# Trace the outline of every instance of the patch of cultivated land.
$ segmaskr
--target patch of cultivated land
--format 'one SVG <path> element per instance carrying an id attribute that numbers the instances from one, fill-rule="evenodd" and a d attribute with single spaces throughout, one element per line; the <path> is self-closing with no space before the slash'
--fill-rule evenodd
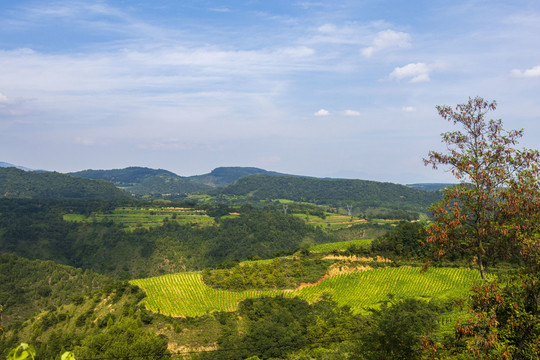
<path id="1" fill-rule="evenodd" d="M 354 312 L 365 312 L 367 307 L 375 307 L 391 295 L 395 298 L 408 297 L 445 299 L 465 296 L 470 290 L 472 284 L 480 279 L 477 271 L 461 268 L 431 268 L 423 274 L 418 267 L 400 267 L 368 270 L 364 268 L 351 273 L 339 273 L 334 276 L 326 276 L 315 284 L 302 286 L 297 289 L 283 290 L 250 290 L 238 292 L 213 289 L 203 283 L 200 272 L 172 274 L 151 278 L 135 280 L 130 282 L 143 288 L 148 296 L 145 300 L 146 306 L 149 310 L 177 317 L 198 316 L 215 311 L 234 311 L 240 301 L 248 298 L 279 295 L 289 297 L 297 296 L 311 302 L 318 300 L 325 293 L 330 294 L 339 305 L 349 305 Z"/>
<path id="2" fill-rule="evenodd" d="M 336 230 L 346 228 L 352 226 L 352 225 L 366 222 L 366 220 L 355 218 L 349 216 L 327 213 L 324 218 L 317 216 L 304 214 L 294 213 L 291 215 L 304 219 L 306 223 L 314 226 L 318 226 L 324 229 L 332 230 Z"/>
<path id="3" fill-rule="evenodd" d="M 350 246 L 361 247 L 369 247 L 373 239 L 358 239 L 360 240 L 340 241 L 342 242 L 328 243 L 312 246 L 308 249 L 311 251 L 316 252 L 328 253 L 334 250 L 340 251 L 341 250 L 347 250 Z"/>
<path id="4" fill-rule="evenodd" d="M 88 217 L 78 214 L 68 214 L 64 215 L 64 220 L 69 221 L 77 221 L 81 222 L 90 221 L 111 221 L 122 224 L 131 230 L 139 227 L 148 228 L 161 225 L 165 221 L 174 221 L 180 224 L 190 224 L 194 223 L 200 225 L 209 225 L 214 223 L 214 219 L 208 216 L 204 210 L 200 210 L 188 208 L 172 207 L 145 208 L 133 207 L 120 207 L 109 213 L 95 213 Z"/>

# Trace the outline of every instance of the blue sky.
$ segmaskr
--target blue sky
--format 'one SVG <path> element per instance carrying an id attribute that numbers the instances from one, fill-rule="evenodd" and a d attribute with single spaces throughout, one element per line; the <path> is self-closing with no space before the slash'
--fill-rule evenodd
<path id="1" fill-rule="evenodd" d="M 269 170 L 309 176 L 355 178 L 402 183 L 454 181 L 448 172 L 424 167 L 422 160 L 430 150 L 442 150 L 440 134 L 453 128 L 437 115 L 435 106 L 463 103 L 470 97 L 480 96 L 500 104 L 492 118 L 502 118 L 506 129 L 525 128 L 521 146 L 540 149 L 540 4 L 537 0 L 441 1 L 356 0 L 324 1 L 194 1 L 12 1 L 0 0 L 0 160 L 18 165 L 62 172 L 142 166 L 166 169 L 185 176 L 206 173 L 218 166 L 254 166 Z"/>

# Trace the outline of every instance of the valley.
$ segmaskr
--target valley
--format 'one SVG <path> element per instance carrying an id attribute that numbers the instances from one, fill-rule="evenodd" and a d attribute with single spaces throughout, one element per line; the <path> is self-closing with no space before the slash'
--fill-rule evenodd
<path id="1" fill-rule="evenodd" d="M 474 288 L 482 285 L 480 274 L 459 251 L 449 252 L 444 260 L 432 257 L 434 250 L 425 240 L 432 220 L 427 206 L 443 196 L 439 189 L 429 192 L 394 184 L 302 177 L 234 168 L 232 174 L 249 173 L 237 179 L 224 168 L 212 173 L 212 184 L 173 196 L 148 189 L 140 193 L 133 191 L 137 183 L 156 184 L 173 173 L 141 168 L 113 171 L 118 196 L 112 199 L 108 171 L 84 172 L 85 176 L 99 174 L 99 179 L 78 178 L 71 175 L 36 173 L 0 167 L 0 191 L 0 256 L 1 349 L 14 349 L 21 340 L 33 343 L 43 358 L 52 358 L 64 348 L 82 359 L 106 356 L 156 357 L 247 359 L 253 353 L 261 359 L 292 359 L 301 354 L 332 353 L 338 359 L 362 359 L 371 335 L 393 311 L 409 311 L 407 326 L 429 318 L 430 338 L 441 346 L 455 347 L 454 328 L 468 319 L 466 302 Z M 518 263 L 492 266 L 489 277 L 493 279 L 513 274 Z M 413 327 L 416 335 L 408 340 L 413 345 L 425 330 Z M 134 335 L 137 347 L 125 339 Z M 217 173 L 234 182 L 218 180 Z M 290 341 L 279 340 L 290 335 Z"/>

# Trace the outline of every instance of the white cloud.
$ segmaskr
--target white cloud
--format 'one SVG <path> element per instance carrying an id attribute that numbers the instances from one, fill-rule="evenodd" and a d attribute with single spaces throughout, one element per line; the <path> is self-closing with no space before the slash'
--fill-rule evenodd
<path id="1" fill-rule="evenodd" d="M 416 111 L 416 108 L 412 106 L 407 106 L 405 107 L 404 108 L 403 106 L 402 111 L 407 112 L 412 112 Z"/>
<path id="2" fill-rule="evenodd" d="M 315 116 L 326 116 L 330 115 L 330 112 L 328 110 L 324 109 L 321 109 L 314 113 Z"/>
<path id="3" fill-rule="evenodd" d="M 410 78 L 410 82 L 425 82 L 430 80 L 429 75 L 432 70 L 432 67 L 424 63 L 413 63 L 400 67 L 396 67 L 389 76 L 394 79 L 399 80 Z"/>
<path id="4" fill-rule="evenodd" d="M 365 44 L 365 38 L 369 28 L 356 24 L 350 24 L 339 26 L 329 23 L 328 23 L 318 27 L 312 37 L 304 39 L 304 43 L 319 44 L 324 43 L 322 44 L 345 45 L 354 45 Z"/>
<path id="5" fill-rule="evenodd" d="M 337 28 L 334 24 L 325 24 L 321 26 L 317 29 L 317 30 L 322 33 L 332 33 L 336 32 Z"/>
<path id="6" fill-rule="evenodd" d="M 300 46 L 298 47 L 293 47 L 285 48 L 282 50 L 283 54 L 287 55 L 294 58 L 300 57 L 304 57 L 313 55 L 315 52 L 313 49 L 305 46 Z"/>
<path id="7" fill-rule="evenodd" d="M 77 136 L 74 140 L 75 143 L 83 145 L 88 146 L 94 145 L 95 143 L 94 139 L 78 137 Z"/>
<path id="8" fill-rule="evenodd" d="M 384 49 L 395 47 L 400 48 L 405 48 L 410 46 L 410 35 L 406 33 L 402 32 L 398 32 L 391 30 L 386 30 L 378 33 L 373 41 L 371 46 L 364 48 L 361 52 L 363 56 L 367 57 L 371 57 L 375 53 L 380 51 Z"/>
<path id="9" fill-rule="evenodd" d="M 515 69 L 511 71 L 511 74 L 516 77 L 540 77 L 540 65 L 539 65 L 529 69 L 523 70 Z"/>
<path id="10" fill-rule="evenodd" d="M 209 10 L 214 12 L 227 13 L 228 13 L 232 11 L 228 8 L 226 7 L 218 7 L 216 8 L 210 8 Z"/>
<path id="11" fill-rule="evenodd" d="M 28 114 L 32 112 L 33 108 L 32 99 L 14 98 L 9 98 L 1 92 L 0 95 L 0 115 L 5 115 L 18 116 Z"/>
<path id="12" fill-rule="evenodd" d="M 344 115 L 349 116 L 359 116 L 361 115 L 360 112 L 359 112 L 355 110 L 345 110 L 344 113 Z"/>
<path id="13" fill-rule="evenodd" d="M 4 104 L 8 103 L 8 99 L 7 96 L 3 95 L 5 94 L 0 93 L 0 107 L 3 103 Z"/>

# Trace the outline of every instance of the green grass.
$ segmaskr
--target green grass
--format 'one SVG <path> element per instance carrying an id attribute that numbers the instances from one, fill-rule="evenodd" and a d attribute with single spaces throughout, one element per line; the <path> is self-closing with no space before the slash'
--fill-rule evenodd
<path id="1" fill-rule="evenodd" d="M 354 240 L 346 241 L 331 243 L 327 243 L 313 246 L 309 248 L 310 251 L 327 253 L 336 250 L 340 251 L 343 250 L 347 250 L 350 246 L 363 247 L 368 247 L 374 239 L 360 239 L 358 240 Z"/>
<path id="2" fill-rule="evenodd" d="M 104 221 L 111 221 L 122 224 L 128 229 L 131 230 L 138 228 L 149 228 L 159 226 L 165 221 L 174 221 L 181 224 L 188 224 L 209 225 L 214 224 L 214 219 L 207 216 L 204 210 L 200 210 L 188 208 L 158 207 L 141 208 L 137 207 L 120 207 L 109 213 L 95 213 L 88 217 L 78 214 L 68 214 L 64 215 L 64 221 L 71 221 L 88 222 L 95 221 L 99 222 Z"/>
<path id="3" fill-rule="evenodd" d="M 354 312 L 365 312 L 368 307 L 376 307 L 391 294 L 396 298 L 412 297 L 429 299 L 434 298 L 441 299 L 465 296 L 474 282 L 480 280 L 478 272 L 461 268 L 431 268 L 425 273 L 420 273 L 420 268 L 412 267 L 400 267 L 398 268 L 384 268 L 361 272 L 339 275 L 323 279 L 317 285 L 291 290 L 250 290 L 239 292 L 217 290 L 205 285 L 199 272 L 172 274 L 151 278 L 134 280 L 130 282 L 143 288 L 148 296 L 145 300 L 148 309 L 168 315 L 181 317 L 190 316 L 199 316 L 212 311 L 235 311 L 239 302 L 247 298 L 282 295 L 288 297 L 298 296 L 311 302 L 318 300 L 326 292 L 340 305 L 349 305 Z"/>

